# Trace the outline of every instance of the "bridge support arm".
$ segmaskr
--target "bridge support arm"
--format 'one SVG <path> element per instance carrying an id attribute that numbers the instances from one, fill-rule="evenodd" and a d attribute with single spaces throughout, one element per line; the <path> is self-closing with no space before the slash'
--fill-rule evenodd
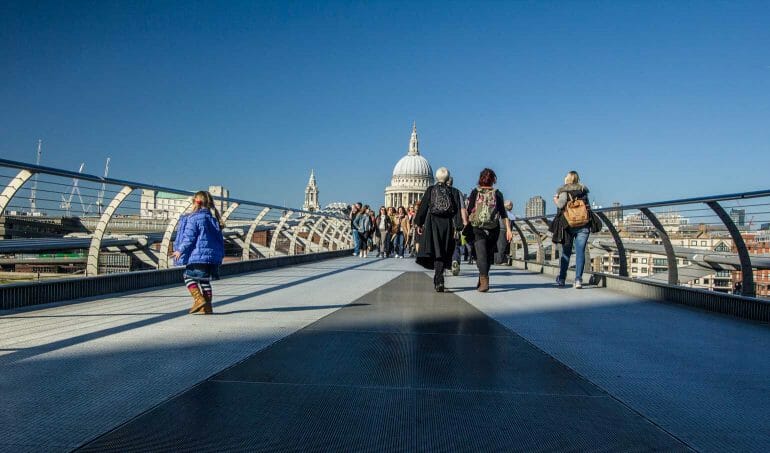
<path id="1" fill-rule="evenodd" d="M 650 221 L 656 229 L 663 243 L 667 257 L 668 269 L 668 283 L 672 285 L 679 285 L 677 259 L 675 255 L 674 250 L 669 237 L 663 226 L 653 212 L 648 208 L 640 208 L 640 210 Z"/>
<path id="2" fill-rule="evenodd" d="M 321 225 L 325 224 L 327 220 L 326 217 L 319 217 L 313 224 L 308 237 L 310 242 L 313 243 L 313 240 L 317 232 L 319 233 L 319 240 L 317 244 L 314 244 L 313 248 L 317 251 L 322 251 L 322 246 L 323 238 L 318 230 Z"/>
<path id="3" fill-rule="evenodd" d="M 289 209 L 280 219 L 274 231 L 270 246 L 271 251 L 275 253 L 277 252 L 278 241 L 281 234 L 285 225 L 289 219 L 294 213 Z"/>
<path id="4" fill-rule="evenodd" d="M 240 206 L 238 202 L 234 202 L 229 205 L 229 206 L 227 210 L 222 214 L 221 219 L 222 224 L 224 225 L 235 210 Z"/>
<path id="5" fill-rule="evenodd" d="M 101 243 L 108 224 L 117 209 L 133 190 L 131 186 L 124 186 L 115 196 L 105 210 L 100 219 L 95 229 L 90 243 L 86 269 L 86 275 L 91 276 L 98 275 L 98 269 L 99 255 L 101 247 Z"/>
<path id="6" fill-rule="evenodd" d="M 4 189 L 0 195 L 0 215 L 2 215 L 13 197 L 24 184 L 27 181 L 33 176 L 33 173 L 23 168 L 9 183 Z"/>
<path id="7" fill-rule="evenodd" d="M 293 230 L 291 241 L 289 247 L 289 255 L 296 255 L 296 246 L 298 237 L 300 233 L 304 227 L 307 221 L 311 218 L 310 214 L 305 214 L 302 218 L 299 223 Z M 307 251 L 304 252 L 307 253 Z"/>
<path id="8" fill-rule="evenodd" d="M 742 236 L 731 218 L 720 204 L 714 200 L 706 203 L 717 215 L 726 227 L 736 247 L 740 262 L 741 268 L 742 278 L 741 295 L 749 297 L 755 297 L 756 293 L 753 274 L 753 270 L 750 255 Z"/>
<path id="9" fill-rule="evenodd" d="M 271 208 L 265 207 L 255 218 L 250 227 L 244 238 L 244 243 L 242 251 L 242 261 L 250 260 L 250 252 L 252 240 L 254 234 L 257 228 L 260 223 L 270 210 Z"/>
<path id="10" fill-rule="evenodd" d="M 544 264 L 544 248 L 542 239 L 540 234 L 530 220 L 524 220 L 525 223 L 533 234 L 534 234 L 538 244 L 538 252 L 536 258 L 538 264 Z"/>
<path id="11" fill-rule="evenodd" d="M 529 253 L 526 237 L 524 233 L 519 226 L 515 220 L 511 222 L 513 228 L 516 230 L 522 242 L 523 251 L 523 255 L 525 270 L 527 267 L 527 261 Z"/>
<path id="12" fill-rule="evenodd" d="M 595 213 L 607 227 L 610 232 L 617 247 L 620 264 L 619 275 L 623 277 L 628 277 L 627 258 L 626 250 L 621 238 L 616 228 L 606 215 L 602 212 L 597 212 Z"/>

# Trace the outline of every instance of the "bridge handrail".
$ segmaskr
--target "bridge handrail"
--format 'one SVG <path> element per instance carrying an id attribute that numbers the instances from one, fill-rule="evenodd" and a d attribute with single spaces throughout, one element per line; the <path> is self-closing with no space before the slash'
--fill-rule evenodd
<path id="1" fill-rule="evenodd" d="M 77 182 L 83 181 L 102 184 L 97 198 L 99 208 L 98 221 L 93 228 L 90 237 L 86 275 L 96 275 L 100 273 L 99 255 L 105 246 L 103 242 L 108 226 L 126 200 L 139 189 L 178 195 L 183 201 L 164 211 L 168 217 L 164 218 L 162 238 L 158 251 L 143 252 L 139 260 L 158 269 L 166 269 L 172 265 L 169 258 L 172 240 L 182 214 L 192 208 L 193 191 L 107 177 L 4 159 L 0 159 L 0 167 L 18 170 L 16 176 L 10 175 L 8 184 L 0 184 L 0 215 L 4 214 L 6 209 L 26 183 L 34 178 L 35 183 L 30 190 L 30 207 L 33 215 L 37 212 L 32 201 L 56 202 L 49 199 L 32 195 L 37 191 L 37 175 L 45 175 L 74 180 L 69 199 L 65 199 L 65 192 L 40 189 L 39 193 L 62 195 L 62 207 L 69 216 L 70 201 L 77 187 Z M 214 199 L 229 205 L 222 213 L 222 222 L 246 221 L 243 237 L 234 241 L 242 248 L 241 259 L 245 261 L 249 260 L 253 252 L 259 256 L 272 256 L 278 254 L 316 253 L 326 250 L 336 250 L 351 247 L 350 226 L 347 217 L 338 211 L 309 211 L 256 201 L 211 194 Z M 273 214 L 280 213 L 281 219 L 274 228 L 273 236 L 268 247 L 260 249 L 258 244 L 252 247 L 252 237 L 262 226 L 275 224 L 266 216 L 271 210 Z M 111 199 L 107 206 L 101 202 L 107 186 L 120 188 L 116 191 L 109 190 Z M 241 215 L 247 217 L 239 219 L 229 219 L 239 207 Z M 257 209 L 262 211 L 256 218 L 252 215 Z M 325 228 L 321 231 L 318 226 L 325 223 Z M 140 205 L 140 218 L 143 211 Z M 46 184 L 58 184 L 53 181 Z"/>
<path id="2" fill-rule="evenodd" d="M 45 174 L 99 183 L 103 183 L 112 185 L 127 186 L 138 189 L 152 190 L 158 192 L 164 192 L 187 196 L 193 196 L 197 191 L 192 191 L 112 178 L 85 173 L 80 173 L 73 171 L 10 160 L 0 158 L 0 167 L 4 167 L 30 171 L 34 174 Z M 244 205 L 260 207 L 267 207 L 272 209 L 289 210 L 299 214 L 306 214 L 341 219 L 348 219 L 342 215 L 318 211 L 308 211 L 261 202 L 228 197 L 212 196 L 217 200 Z"/>
<path id="3" fill-rule="evenodd" d="M 599 217 L 610 233 L 616 245 L 619 257 L 619 276 L 628 277 L 626 249 L 621 236 L 607 215 L 609 213 L 638 210 L 650 221 L 663 245 L 667 261 L 668 281 L 669 285 L 679 285 L 679 278 L 675 250 L 663 225 L 652 210 L 656 208 L 697 204 L 705 204 L 721 222 L 727 230 L 737 251 L 742 275 L 741 296 L 756 297 L 756 290 L 754 282 L 754 267 L 751 261 L 751 256 L 740 231 L 720 203 L 722 202 L 766 197 L 770 197 L 770 190 L 755 191 L 697 197 L 606 207 L 591 209 Z M 512 223 L 520 238 L 526 263 L 529 254 L 526 236 L 522 228 L 526 228 L 534 234 L 538 246 L 537 263 L 544 264 L 544 250 L 542 232 L 535 227 L 534 222 L 542 222 L 549 226 L 557 214 L 547 214 L 549 215 L 515 218 Z"/>
<path id="4" fill-rule="evenodd" d="M 728 201 L 766 197 L 770 197 L 770 189 L 765 190 L 708 196 L 678 199 L 663 201 L 649 202 L 626 205 L 622 205 L 592 209 L 593 212 L 602 213 L 606 213 L 621 210 L 638 210 L 644 208 L 654 208 L 713 202 Z M 534 221 L 546 218 L 551 219 L 556 217 L 556 213 L 543 216 L 517 217 L 516 221 L 523 221 L 527 220 Z"/>

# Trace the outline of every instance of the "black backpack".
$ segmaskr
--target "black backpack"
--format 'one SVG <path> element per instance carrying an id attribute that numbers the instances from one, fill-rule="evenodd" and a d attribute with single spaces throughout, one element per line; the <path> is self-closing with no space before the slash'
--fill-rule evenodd
<path id="1" fill-rule="evenodd" d="M 443 216 L 450 216 L 456 213 L 457 209 L 454 205 L 454 199 L 452 189 L 444 184 L 436 184 L 433 188 L 430 203 L 430 213 L 434 215 Z"/>

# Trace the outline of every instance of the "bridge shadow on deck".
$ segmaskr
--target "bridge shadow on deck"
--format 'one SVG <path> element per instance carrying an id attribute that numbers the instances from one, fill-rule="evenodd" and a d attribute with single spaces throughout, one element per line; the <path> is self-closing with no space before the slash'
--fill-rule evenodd
<path id="1" fill-rule="evenodd" d="M 689 450 L 682 443 L 536 347 L 453 294 L 436 294 L 426 274 L 410 271 L 350 304 L 293 334 L 82 447 L 83 451 L 365 451 L 612 451 Z"/>

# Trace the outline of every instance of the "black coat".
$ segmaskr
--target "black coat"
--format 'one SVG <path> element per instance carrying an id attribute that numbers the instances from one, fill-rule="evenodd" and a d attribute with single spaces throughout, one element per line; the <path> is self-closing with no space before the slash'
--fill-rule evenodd
<path id="1" fill-rule="evenodd" d="M 443 261 L 446 267 L 450 266 L 455 246 L 454 231 L 454 214 L 446 216 L 439 216 L 430 213 L 430 204 L 433 187 L 432 185 L 426 191 L 421 200 L 420 206 L 415 217 L 415 225 L 423 227 L 423 233 L 419 238 L 419 249 L 417 253 L 417 263 L 428 269 L 433 269 L 436 261 Z"/>

